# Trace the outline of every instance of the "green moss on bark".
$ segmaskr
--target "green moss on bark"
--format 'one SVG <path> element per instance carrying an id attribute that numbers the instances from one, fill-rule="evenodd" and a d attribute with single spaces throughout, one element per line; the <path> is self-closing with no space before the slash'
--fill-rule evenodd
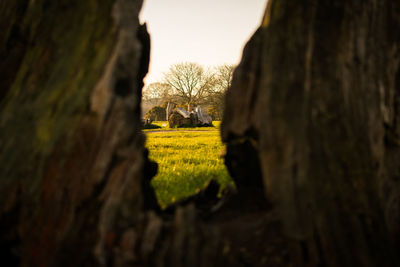
<path id="1" fill-rule="evenodd" d="M 77 1 L 49 1 L 43 0 L 29 3 L 18 25 L 21 33 L 27 41 L 23 57 L 7 94 L 2 101 L 0 119 L 0 146 L 1 150 L 0 163 L 2 167 L 0 171 L 1 198 L 6 197 L 9 189 L 7 184 L 11 185 L 19 178 L 23 177 L 29 192 L 33 193 L 38 189 L 36 185 L 40 184 L 45 159 L 53 150 L 56 144 L 73 133 L 83 115 L 88 112 L 90 94 L 101 74 L 114 46 L 116 36 L 114 22 L 111 16 L 113 1 Z M 22 7 L 10 5 L 10 18 Z M 3 40 L 1 50 L 5 51 Z M 16 22 L 10 19 L 10 24 Z"/>

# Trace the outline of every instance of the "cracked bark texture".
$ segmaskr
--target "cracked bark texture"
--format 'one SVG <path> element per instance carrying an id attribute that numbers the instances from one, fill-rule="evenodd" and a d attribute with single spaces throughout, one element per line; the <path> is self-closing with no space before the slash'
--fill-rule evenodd
<path id="1" fill-rule="evenodd" d="M 227 93 L 225 115 L 222 127 L 222 139 L 228 144 L 227 153 L 228 166 L 235 181 L 240 181 L 246 175 L 256 183 L 259 176 L 247 162 L 248 157 L 240 157 L 240 146 L 252 147 L 254 158 L 259 158 L 265 195 L 282 226 L 282 233 L 289 242 L 291 257 L 296 266 L 397 266 L 398 262 L 394 253 L 399 243 L 399 150 L 399 85 L 400 3 L 392 1 L 313 1 L 270 0 L 261 26 L 245 48 L 242 61 L 234 74 L 232 86 Z"/>
<path id="2" fill-rule="evenodd" d="M 149 59 L 150 40 L 145 27 L 138 24 L 138 14 L 142 4 L 139 0 L 81 1 L 4 1 L 0 5 L 0 56 L 1 89 L 0 126 L 0 195 L 1 254 L 6 266 L 89 266 L 122 265 L 131 260 L 128 251 L 136 235 L 135 228 L 143 215 L 142 210 L 154 204 L 155 199 L 150 187 L 144 195 L 141 188 L 149 186 L 143 174 L 152 175 L 153 164 L 148 162 L 140 127 L 140 104 L 142 81 L 147 71 Z"/>

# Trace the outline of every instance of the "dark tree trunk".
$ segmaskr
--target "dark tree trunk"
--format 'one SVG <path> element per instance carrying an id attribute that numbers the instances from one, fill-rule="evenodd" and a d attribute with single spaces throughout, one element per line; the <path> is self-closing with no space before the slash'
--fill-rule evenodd
<path id="1" fill-rule="evenodd" d="M 236 156 L 238 143 L 246 142 L 251 145 L 260 162 L 265 195 L 278 215 L 285 236 L 289 241 L 295 265 L 352 266 L 396 266 L 393 244 L 399 242 L 399 186 L 398 182 L 400 162 L 399 153 L 399 79 L 400 3 L 391 1 L 303 1 L 299 3 L 287 0 L 271 0 L 262 26 L 246 47 L 242 62 L 235 72 L 232 86 L 228 93 L 222 132 L 223 140 L 228 143 L 228 164 L 235 159 L 236 168 L 230 168 L 235 180 L 240 180 L 244 174 L 253 172 L 254 168 L 246 169 L 247 163 Z"/>
<path id="2" fill-rule="evenodd" d="M 16 0 L 0 3 L 0 104 L 0 256 L 5 266 L 368 266 L 396 266 L 400 227 L 399 163 L 400 157 L 399 94 L 399 50 L 400 4 L 388 1 L 270 0 L 262 25 L 247 45 L 240 65 L 235 72 L 232 86 L 227 95 L 222 137 L 227 144 L 226 163 L 237 185 L 237 192 L 226 188 L 222 199 L 215 198 L 220 186 L 213 182 L 202 192 L 163 211 L 159 210 L 149 181 L 156 171 L 155 164 L 148 161 L 140 126 L 140 98 L 143 78 L 147 71 L 149 56 L 149 36 L 137 19 L 142 0 L 77 1 Z"/>
<path id="3" fill-rule="evenodd" d="M 141 219 L 142 210 L 154 204 L 150 189 L 143 195 L 141 184 L 145 187 L 149 184 L 141 181 L 144 173 L 152 175 L 152 163 L 146 163 L 143 136 L 140 131 L 140 99 L 143 77 L 147 72 L 149 57 L 149 37 L 144 26 L 140 26 L 137 17 L 142 4 L 142 0 L 74 1 L 58 1 L 46 0 L 30 1 L 4 1 L 0 6 L 0 56 L 1 89 L 0 138 L 0 207 L 1 265 L 42 266 L 84 266 L 110 264 L 116 259 L 122 262 L 128 258 L 122 250 L 130 250 L 129 244 L 122 247 L 121 242 L 134 233 L 135 226 Z"/>

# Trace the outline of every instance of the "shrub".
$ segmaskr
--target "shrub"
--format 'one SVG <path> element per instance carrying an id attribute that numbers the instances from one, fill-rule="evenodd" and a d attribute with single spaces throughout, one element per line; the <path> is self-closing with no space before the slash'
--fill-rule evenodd
<path id="1" fill-rule="evenodd" d="M 153 124 L 144 124 L 142 129 L 158 129 L 163 127 Z"/>
<path id="2" fill-rule="evenodd" d="M 151 119 L 153 121 L 165 121 L 166 119 L 166 112 L 165 108 L 159 106 L 155 106 L 149 110 L 145 115 L 146 120 L 147 119 Z"/>
<path id="3" fill-rule="evenodd" d="M 211 116 L 212 120 L 221 120 L 221 116 L 222 117 L 220 113 L 215 107 L 212 106 L 207 108 L 207 114 Z"/>

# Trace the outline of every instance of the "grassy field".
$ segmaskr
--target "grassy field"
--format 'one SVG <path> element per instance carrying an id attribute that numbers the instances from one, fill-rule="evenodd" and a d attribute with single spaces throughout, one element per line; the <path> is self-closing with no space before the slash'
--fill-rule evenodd
<path id="1" fill-rule="evenodd" d="M 224 186 L 228 183 L 232 183 L 227 171 L 220 156 L 225 147 L 221 142 L 218 127 L 206 127 L 183 129 L 173 129 L 163 128 L 147 131 L 146 135 L 147 139 L 146 145 L 150 152 L 150 158 L 159 164 L 159 171 L 156 177 L 153 179 L 152 184 L 155 189 L 158 200 L 161 206 L 164 207 L 180 199 L 194 194 L 204 187 L 210 179 L 215 178 Z M 219 126 L 218 121 L 215 125 Z"/>
<path id="2" fill-rule="evenodd" d="M 160 128 L 150 129 L 146 129 L 142 130 L 145 132 L 150 131 L 166 131 L 164 130 L 173 131 L 190 131 L 188 130 L 195 131 L 200 131 L 198 130 L 207 131 L 218 131 L 221 123 L 221 121 L 212 121 L 213 127 L 206 127 L 186 128 L 169 128 L 168 126 L 168 122 L 166 121 L 155 121 L 151 124 L 161 127 Z"/>

